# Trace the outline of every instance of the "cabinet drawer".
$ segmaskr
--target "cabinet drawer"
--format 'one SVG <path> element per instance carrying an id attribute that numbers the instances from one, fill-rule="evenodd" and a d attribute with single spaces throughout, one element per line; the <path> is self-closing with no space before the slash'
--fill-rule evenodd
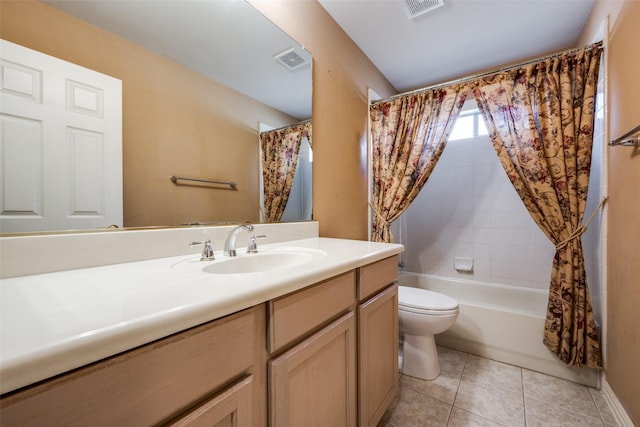
<path id="1" fill-rule="evenodd" d="M 248 370 L 253 364 L 253 359 L 261 342 L 256 335 L 264 310 L 259 306 L 143 346 L 2 399 L 0 413 L 3 425 L 22 425 L 113 426 L 118 425 L 137 426 L 156 424 L 187 408 Z"/>
<path id="2" fill-rule="evenodd" d="M 268 339 L 269 349 L 272 353 L 306 334 L 346 310 L 355 302 L 355 271 L 351 271 L 342 275 L 330 279 L 313 286 L 269 302 L 269 335 Z"/>
<path id="3" fill-rule="evenodd" d="M 396 280 L 398 273 L 398 263 L 397 256 L 393 256 L 361 268 L 358 283 L 358 300 L 363 301 L 383 289 Z"/>

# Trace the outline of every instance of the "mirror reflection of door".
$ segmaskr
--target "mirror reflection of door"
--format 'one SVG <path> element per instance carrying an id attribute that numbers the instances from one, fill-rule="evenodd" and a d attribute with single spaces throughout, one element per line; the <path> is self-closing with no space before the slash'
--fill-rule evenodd
<path id="1" fill-rule="evenodd" d="M 311 146 L 307 137 L 303 137 L 301 144 L 294 179 L 288 201 L 280 221 L 284 222 L 307 221 L 312 220 L 312 178 L 313 154 Z M 261 222 L 265 222 L 264 215 L 264 191 L 262 167 L 261 161 L 259 173 L 260 179 L 260 200 Z M 259 133 L 275 129 L 276 127 L 263 123 L 259 123 Z M 259 151 L 262 152 L 261 146 Z"/>
<path id="2" fill-rule="evenodd" d="M 0 232 L 17 232 L 96 228 L 123 225 L 122 196 L 122 91 L 120 80 L 0 39 L 1 53 L 0 116 Z"/>

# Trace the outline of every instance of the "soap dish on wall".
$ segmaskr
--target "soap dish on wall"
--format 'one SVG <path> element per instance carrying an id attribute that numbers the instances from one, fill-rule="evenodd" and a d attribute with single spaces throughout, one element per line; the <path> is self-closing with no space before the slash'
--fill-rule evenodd
<path id="1" fill-rule="evenodd" d="M 473 258 L 471 257 L 455 257 L 454 260 L 454 269 L 459 272 L 469 273 L 473 272 Z"/>

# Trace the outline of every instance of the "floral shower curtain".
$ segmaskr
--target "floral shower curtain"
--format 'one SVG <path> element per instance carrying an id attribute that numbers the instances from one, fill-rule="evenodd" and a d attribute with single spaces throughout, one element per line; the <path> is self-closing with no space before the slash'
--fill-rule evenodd
<path id="1" fill-rule="evenodd" d="M 599 44 L 585 48 L 575 54 L 567 54 L 476 80 L 472 84 L 473 92 L 486 123 L 494 147 L 509 178 L 534 220 L 556 247 L 552 269 L 543 343 L 565 363 L 575 366 L 602 367 L 599 335 L 593 314 L 585 274 L 583 251 L 580 238 L 586 227 L 582 225 L 586 203 L 591 161 L 596 90 L 601 52 Z"/>
<path id="2" fill-rule="evenodd" d="M 264 189 L 264 220 L 269 223 L 279 222 L 284 212 L 294 179 L 300 146 L 302 139 L 306 136 L 311 146 L 312 132 L 311 121 L 305 123 L 260 133 L 260 140 L 262 152 L 263 181 Z"/>
<path id="3" fill-rule="evenodd" d="M 410 94 L 372 105 L 370 111 L 373 142 L 373 199 L 372 208 L 374 213 L 372 241 L 388 242 L 393 241 L 389 225 L 405 211 L 427 181 L 445 146 L 448 136 L 465 100 L 468 89 L 468 85 L 453 85 L 445 88 Z"/>

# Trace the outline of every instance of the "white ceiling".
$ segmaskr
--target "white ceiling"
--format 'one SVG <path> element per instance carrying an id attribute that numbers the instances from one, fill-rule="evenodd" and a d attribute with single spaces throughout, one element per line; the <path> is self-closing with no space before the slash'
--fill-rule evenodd
<path id="1" fill-rule="evenodd" d="M 576 46 L 576 42 L 594 4 L 594 0 L 444 0 L 444 6 L 412 19 L 408 18 L 403 0 L 318 0 L 321 4 L 399 92 L 405 91 L 470 75 L 482 71 Z"/>
<path id="2" fill-rule="evenodd" d="M 576 46 L 577 39 L 595 0 L 444 0 L 444 6 L 410 20 L 401 0 L 317 0 L 328 12 L 399 92 L 449 80 Z M 310 59 L 310 54 L 243 0 L 45 0 L 46 2 L 155 52 L 168 57 L 192 69 L 301 120 L 311 117 L 311 64 L 291 73 L 273 60 L 273 55 L 293 46 L 300 55 Z"/>
<path id="3" fill-rule="evenodd" d="M 245 1 L 226 0 L 44 0 L 49 4 L 157 53 L 172 59 L 197 72 L 301 120 L 311 118 L 311 55 L 297 43 Z M 274 60 L 273 56 L 291 48 L 309 63 L 292 71 Z"/>

